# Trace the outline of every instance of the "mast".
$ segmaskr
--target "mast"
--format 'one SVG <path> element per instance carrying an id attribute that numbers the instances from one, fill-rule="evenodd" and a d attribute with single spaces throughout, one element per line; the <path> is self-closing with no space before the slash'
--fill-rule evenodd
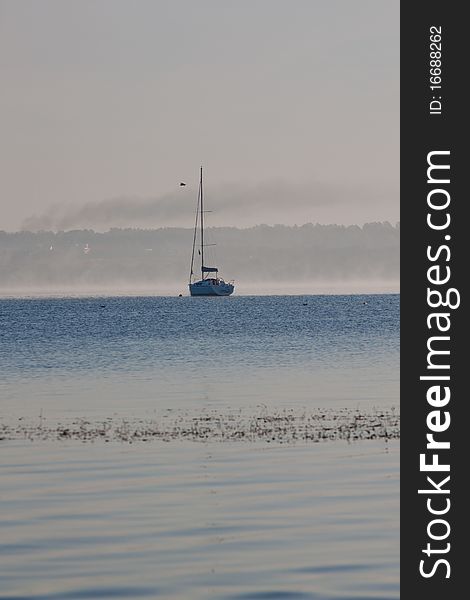
<path id="1" fill-rule="evenodd" d="M 200 245 L 201 253 L 201 276 L 204 280 L 204 226 L 203 221 L 204 217 L 203 202 L 203 169 L 201 165 L 200 172 L 200 216 L 201 238 L 201 247 Z"/>
<path id="2" fill-rule="evenodd" d="M 194 272 L 193 273 L 194 259 L 195 254 L 196 238 L 197 230 L 199 214 L 199 209 L 200 195 L 201 191 L 199 187 L 198 194 L 195 219 L 192 248 L 191 263 L 189 281 L 189 283 L 191 283 Z"/>

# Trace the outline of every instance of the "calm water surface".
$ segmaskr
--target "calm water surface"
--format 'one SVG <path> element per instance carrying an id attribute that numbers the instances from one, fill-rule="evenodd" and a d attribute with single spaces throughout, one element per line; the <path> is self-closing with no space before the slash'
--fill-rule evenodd
<path id="1" fill-rule="evenodd" d="M 1 481 L 0 506 L 0 598 L 72 598 L 371 599 L 398 599 L 398 443 L 378 441 L 285 445 L 260 443 L 182 442 L 120 443 L 40 442 L 0 441 Z M 368 409 L 398 406 L 399 296 L 238 297 L 215 299 L 167 298 L 92 298 L 0 300 L 1 411 L 3 423 L 38 418 L 53 422 L 76 418 L 147 418 L 166 410 L 217 410 L 303 409 L 311 407 Z"/>

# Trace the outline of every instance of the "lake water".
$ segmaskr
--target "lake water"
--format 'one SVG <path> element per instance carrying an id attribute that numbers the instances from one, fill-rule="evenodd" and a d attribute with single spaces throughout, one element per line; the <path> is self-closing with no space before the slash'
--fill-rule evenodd
<path id="1" fill-rule="evenodd" d="M 388 435 L 369 435 L 375 419 L 398 410 L 399 354 L 399 295 L 354 296 L 304 296 L 239 297 L 207 299 L 145 297 L 18 299 L 0 299 L 1 422 L 0 440 L 0 598 L 36 599 L 113 598 L 322 599 L 398 599 L 399 540 L 398 536 L 399 442 Z M 349 443 L 332 435 L 317 443 L 304 438 L 305 424 L 314 411 L 316 428 L 321 415 L 328 415 L 328 425 L 350 419 L 371 438 Z M 120 442 L 104 434 L 71 438 L 63 433 L 99 423 L 125 423 L 129 430 L 147 433 Z M 179 423 L 191 423 L 207 414 L 217 424 L 202 435 L 183 435 Z M 253 434 L 259 423 L 279 423 L 279 414 L 291 429 L 287 440 L 274 428 L 272 437 Z M 172 423 L 163 437 L 148 436 L 148 423 Z M 224 436 L 234 422 L 241 439 Z"/>

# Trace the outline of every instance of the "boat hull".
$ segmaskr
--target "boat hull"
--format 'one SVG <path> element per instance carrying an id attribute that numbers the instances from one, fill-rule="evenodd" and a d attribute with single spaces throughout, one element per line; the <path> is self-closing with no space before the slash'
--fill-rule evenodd
<path id="1" fill-rule="evenodd" d="M 189 285 L 190 296 L 228 296 L 232 294 L 234 290 L 234 285 L 225 282 L 217 284 L 208 283 L 207 281 L 201 281 L 190 284 Z"/>

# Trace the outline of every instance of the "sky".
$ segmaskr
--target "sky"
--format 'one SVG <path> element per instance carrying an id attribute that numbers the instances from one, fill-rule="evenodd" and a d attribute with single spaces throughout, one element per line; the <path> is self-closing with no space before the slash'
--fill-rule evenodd
<path id="1" fill-rule="evenodd" d="M 247 226 L 263 223 L 301 224 L 308 222 L 351 224 L 399 219 L 399 1 L 391 0 L 0 0 L 0 165 L 0 229 L 11 231 L 27 228 L 70 229 L 84 227 L 106 230 L 114 226 L 193 226 L 199 165 L 204 165 L 207 200 L 214 212 L 209 218 L 214 225 Z"/>

